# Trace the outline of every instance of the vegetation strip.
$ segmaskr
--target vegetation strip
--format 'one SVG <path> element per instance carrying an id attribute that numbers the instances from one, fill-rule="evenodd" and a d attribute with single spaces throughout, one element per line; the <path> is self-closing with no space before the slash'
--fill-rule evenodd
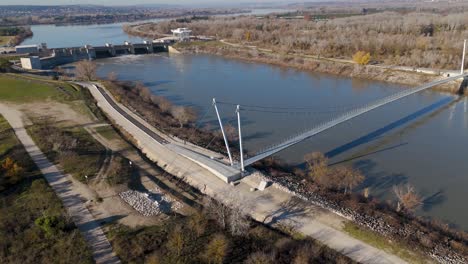
<path id="1" fill-rule="evenodd" d="M 26 148 L 27 152 L 41 171 L 46 179 L 57 194 L 61 198 L 64 205 L 91 248 L 94 258 L 97 263 L 120 263 L 113 253 L 111 246 L 99 225 L 80 199 L 78 194 L 73 192 L 71 188 L 71 182 L 58 170 L 56 166 L 49 162 L 46 157 L 36 145 L 30 136 L 25 131 L 21 118 L 21 114 L 9 108 L 4 105 L 0 105 L 0 111 L 12 125 L 18 138 Z"/>

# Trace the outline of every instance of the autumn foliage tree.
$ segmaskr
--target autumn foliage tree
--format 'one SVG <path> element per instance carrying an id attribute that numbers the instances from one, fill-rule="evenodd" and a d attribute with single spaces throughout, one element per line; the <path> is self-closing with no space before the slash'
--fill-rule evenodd
<path id="1" fill-rule="evenodd" d="M 23 168 L 16 162 L 12 159 L 8 157 L 2 162 L 1 167 L 6 177 L 9 184 L 14 184 L 20 181 L 22 176 Z"/>
<path id="2" fill-rule="evenodd" d="M 371 57 L 370 53 L 369 52 L 359 51 L 353 55 L 353 61 L 360 65 L 365 65 L 369 64 Z"/>
<path id="3" fill-rule="evenodd" d="M 220 234 L 216 234 L 213 238 L 208 244 L 206 248 L 204 256 L 208 263 L 213 264 L 222 264 L 227 254 L 229 244 L 227 239 L 224 235 Z"/>

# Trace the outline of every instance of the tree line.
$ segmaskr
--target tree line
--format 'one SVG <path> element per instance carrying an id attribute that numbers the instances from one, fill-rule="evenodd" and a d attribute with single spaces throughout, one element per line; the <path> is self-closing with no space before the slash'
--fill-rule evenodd
<path id="1" fill-rule="evenodd" d="M 208 20 L 194 21 L 187 23 L 181 23 L 173 20 L 146 24 L 139 27 L 139 33 L 143 32 L 148 37 L 171 33 L 170 29 L 181 27 L 188 27 L 197 35 L 215 36 L 219 39 L 224 39 L 270 49 L 285 54 L 292 52 L 296 52 L 323 57 L 338 58 L 351 58 L 359 51 L 370 53 L 374 62 L 415 67 L 425 67 L 445 69 L 456 69 L 460 68 L 463 39 L 468 37 L 468 12 L 444 14 L 417 12 L 404 13 L 394 12 L 382 12 L 374 14 L 348 17 L 321 21 L 289 20 L 279 19 L 272 16 L 261 18 L 247 16 L 243 17 L 212 18 Z"/>

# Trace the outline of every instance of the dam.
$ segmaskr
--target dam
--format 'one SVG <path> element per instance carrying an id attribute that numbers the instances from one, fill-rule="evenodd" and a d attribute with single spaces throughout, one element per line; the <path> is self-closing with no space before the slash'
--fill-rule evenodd
<path id="1" fill-rule="evenodd" d="M 117 45 L 107 43 L 103 46 L 97 46 L 87 45 L 80 47 L 74 47 L 54 48 L 48 49 L 46 45 L 42 43 L 42 48 L 35 54 L 29 54 L 32 55 L 37 55 L 21 59 L 23 69 L 32 69 L 37 70 L 48 69 L 52 69 L 56 66 L 75 62 L 82 60 L 91 60 L 126 55 L 151 54 L 161 52 L 167 52 L 169 48 L 174 42 L 168 41 L 163 42 L 155 41 L 144 41 L 141 43 L 136 43 L 124 42 L 123 44 Z M 35 65 L 33 67 L 29 65 Z"/>

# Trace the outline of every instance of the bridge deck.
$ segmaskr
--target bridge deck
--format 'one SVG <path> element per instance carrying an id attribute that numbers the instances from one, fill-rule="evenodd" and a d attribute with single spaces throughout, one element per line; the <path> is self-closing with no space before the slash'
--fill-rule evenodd
<path id="1" fill-rule="evenodd" d="M 378 100 L 348 112 L 335 119 L 322 123 L 307 131 L 294 136 L 278 144 L 259 152 L 254 156 L 249 158 L 244 161 L 245 166 L 247 166 L 283 150 L 311 137 L 340 124 L 363 114 L 372 110 L 408 96 L 444 83 L 456 80 L 468 76 L 468 73 L 458 75 L 429 83 L 416 88 L 405 90 L 390 96 Z"/>

